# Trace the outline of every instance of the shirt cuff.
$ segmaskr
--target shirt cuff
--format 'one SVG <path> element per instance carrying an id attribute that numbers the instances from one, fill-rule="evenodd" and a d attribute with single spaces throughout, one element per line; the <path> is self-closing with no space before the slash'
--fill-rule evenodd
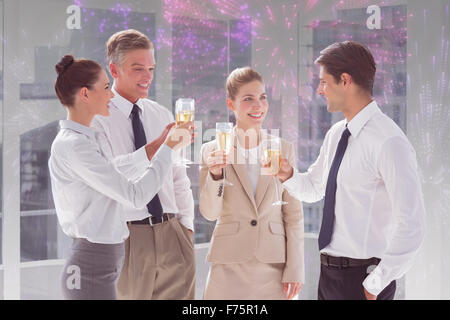
<path id="1" fill-rule="evenodd" d="M 140 148 L 132 154 L 133 157 L 132 162 L 136 164 L 141 164 L 149 166 L 151 162 L 148 158 L 147 156 L 147 152 L 146 151 L 145 146 L 144 146 Z"/>
<path id="2" fill-rule="evenodd" d="M 391 281 L 385 278 L 382 266 L 378 265 L 366 278 L 363 282 L 363 285 L 366 290 L 373 295 L 377 296 L 388 286 Z"/>
<path id="3" fill-rule="evenodd" d="M 292 190 L 296 190 L 297 189 L 296 182 L 294 178 L 298 171 L 296 168 L 293 168 L 293 173 L 292 177 L 291 177 L 284 182 L 283 181 L 282 186 L 288 190 L 288 192 Z"/>
<path id="4" fill-rule="evenodd" d="M 193 219 L 188 217 L 182 216 L 179 219 L 180 223 L 184 225 L 187 228 L 193 231 L 194 231 L 194 228 Z"/>
<path id="5" fill-rule="evenodd" d="M 167 161 L 169 164 L 170 166 L 173 162 L 173 158 L 174 150 L 165 144 L 162 144 L 161 146 L 155 154 L 152 159 L 154 159 L 156 155 L 161 158 Z"/>

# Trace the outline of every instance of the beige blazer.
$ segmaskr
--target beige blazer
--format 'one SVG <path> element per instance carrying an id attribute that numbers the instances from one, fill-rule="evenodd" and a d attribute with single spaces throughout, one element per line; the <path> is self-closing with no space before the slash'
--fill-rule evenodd
<path id="1" fill-rule="evenodd" d="M 223 264 L 245 262 L 254 256 L 263 263 L 285 263 L 282 282 L 304 282 L 304 232 L 302 204 L 286 191 L 282 191 L 282 199 L 289 203 L 282 206 L 271 205 L 276 199 L 275 183 L 279 184 L 278 189 L 281 198 L 282 187 L 280 182 L 272 176 L 260 175 L 255 196 L 247 173 L 245 164 L 236 164 L 239 152 L 236 146 L 236 137 L 234 137 L 234 144 L 230 152 L 230 158 L 235 160 L 226 167 L 226 177 L 233 185 L 223 187 L 222 180 L 214 181 L 205 162 L 209 154 L 218 149 L 216 139 L 202 145 L 202 162 L 200 168 L 200 193 L 199 208 L 202 215 L 208 220 L 217 221 L 212 237 L 207 259 L 210 262 Z M 281 151 L 283 158 L 287 158 L 294 167 L 294 152 L 293 145 L 282 139 Z"/>

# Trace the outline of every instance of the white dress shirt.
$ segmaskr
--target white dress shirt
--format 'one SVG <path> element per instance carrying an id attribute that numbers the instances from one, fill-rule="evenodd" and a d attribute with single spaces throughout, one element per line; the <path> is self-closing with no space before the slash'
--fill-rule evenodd
<path id="1" fill-rule="evenodd" d="M 110 116 L 106 117 L 96 115 L 91 124 L 99 133 L 100 137 L 100 144 L 105 153 L 109 153 L 114 157 L 135 151 L 134 136 L 131 117 L 130 117 L 133 106 L 131 102 L 119 95 L 113 87 L 114 96 L 110 103 Z M 177 214 L 181 223 L 189 229 L 194 230 L 194 202 L 190 186 L 190 181 L 186 173 L 185 167 L 173 165 L 169 171 L 158 193 L 158 194 L 164 213 L 172 213 Z M 139 99 L 136 103 L 140 109 L 140 116 L 148 142 L 150 142 L 158 137 L 169 123 L 174 122 L 174 117 L 168 110 L 157 103 L 148 99 Z M 150 216 L 147 208 L 139 209 L 135 209 L 128 206 L 123 206 L 123 211 L 126 216 L 128 221 L 141 220 Z M 125 175 L 131 179 L 138 177 L 140 172 L 124 172 Z"/>
<path id="2" fill-rule="evenodd" d="M 53 196 L 58 219 L 63 231 L 72 238 L 84 238 L 94 243 L 101 243 L 110 244 L 123 242 L 129 235 L 125 217 L 121 209 L 122 205 L 138 208 L 143 208 L 151 200 L 158 190 L 171 167 L 172 149 L 163 144 L 150 162 L 147 157 L 144 146 L 135 152 L 112 159 L 108 159 L 100 149 L 95 131 L 91 128 L 69 120 L 64 120 L 59 122 L 61 129 L 52 144 L 49 166 Z M 130 180 L 118 171 L 129 172 L 143 172 L 139 179 Z"/>
<path id="3" fill-rule="evenodd" d="M 425 212 L 422 192 L 417 170 L 415 151 L 405 135 L 397 125 L 378 108 L 377 104 L 373 101 L 356 115 L 347 125 L 351 135 L 348 141 L 348 145 L 338 172 L 335 208 L 335 222 L 331 243 L 320 252 L 325 254 L 361 259 L 376 257 L 381 259 L 380 263 L 365 280 L 363 286 L 371 293 L 377 295 L 393 280 L 400 278 L 412 266 L 412 261 L 424 238 L 425 222 Z M 282 185 L 295 197 L 304 202 L 316 202 L 324 197 L 328 175 L 339 141 L 347 123 L 345 119 L 333 125 L 327 133 L 318 158 L 310 167 L 306 173 L 295 172 L 292 178 Z"/>

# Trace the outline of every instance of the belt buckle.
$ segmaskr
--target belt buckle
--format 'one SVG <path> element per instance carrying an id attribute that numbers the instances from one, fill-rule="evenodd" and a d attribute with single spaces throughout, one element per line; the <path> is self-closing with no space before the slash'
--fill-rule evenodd
<path id="1" fill-rule="evenodd" d="M 153 223 L 152 218 L 154 218 L 153 216 L 149 217 L 149 222 L 151 226 L 157 225 L 163 223 L 164 221 L 168 221 L 169 219 L 168 215 L 165 213 L 163 213 L 161 217 L 161 220 L 157 222 Z M 166 219 L 165 217 L 166 215 Z"/>
<path id="2" fill-rule="evenodd" d="M 346 268 L 350 267 L 350 263 L 349 259 L 345 257 L 341 257 L 340 260 L 340 265 L 342 269 L 345 268 Z M 346 263 L 343 262 L 345 261 Z"/>
<path id="3" fill-rule="evenodd" d="M 154 223 L 153 220 L 154 217 L 152 216 L 149 217 L 149 223 L 151 227 L 152 225 L 152 227 L 156 225 L 161 223 L 163 221 L 157 222 Z"/>

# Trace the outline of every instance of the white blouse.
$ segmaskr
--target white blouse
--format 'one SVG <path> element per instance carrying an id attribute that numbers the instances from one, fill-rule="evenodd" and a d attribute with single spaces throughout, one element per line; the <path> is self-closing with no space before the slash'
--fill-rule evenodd
<path id="1" fill-rule="evenodd" d="M 137 208 L 143 208 L 154 196 L 160 188 L 172 164 L 172 149 L 163 144 L 150 162 L 147 157 L 144 146 L 135 152 L 110 160 L 102 152 L 97 142 L 95 130 L 70 120 L 59 121 L 61 129 L 52 144 L 49 165 L 53 196 L 58 219 L 63 231 L 72 238 L 83 238 L 95 243 L 120 243 L 130 236 L 121 205 Z M 137 171 L 142 172 L 143 167 L 148 169 L 136 180 L 129 180 L 118 171 L 129 172 Z"/>

